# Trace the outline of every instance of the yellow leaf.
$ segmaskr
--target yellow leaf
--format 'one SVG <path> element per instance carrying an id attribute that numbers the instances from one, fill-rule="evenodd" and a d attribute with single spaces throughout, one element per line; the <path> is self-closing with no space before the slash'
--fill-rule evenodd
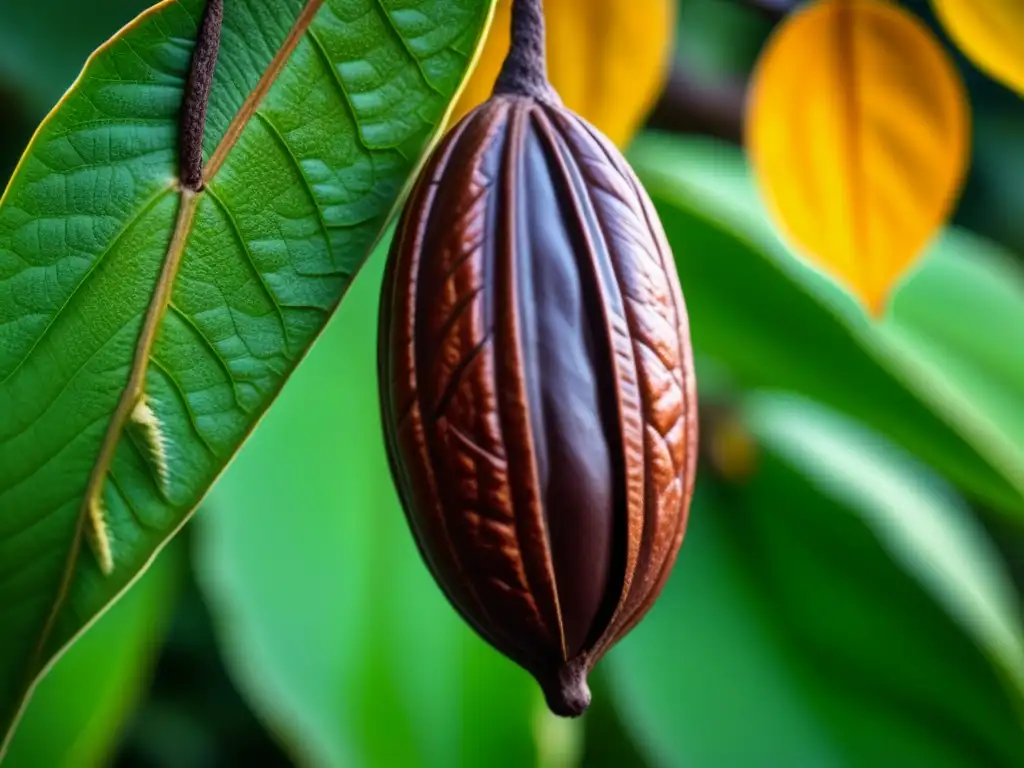
<path id="1" fill-rule="evenodd" d="M 876 316 L 882 314 L 893 288 L 949 216 L 964 180 L 969 154 L 969 107 L 963 84 L 938 41 L 916 17 L 883 0 L 821 0 L 792 15 L 771 37 L 755 70 L 748 103 L 746 143 L 761 192 L 782 230 L 807 257 L 850 287 Z"/>
<path id="2" fill-rule="evenodd" d="M 661 92 L 669 66 L 675 25 L 675 0 L 545 0 L 548 68 L 551 81 L 567 106 L 594 124 L 620 147 L 628 143 Z M 511 0 L 499 0 L 489 36 L 476 67 L 457 105 L 451 124 L 488 98 L 509 46 Z"/>
<path id="3" fill-rule="evenodd" d="M 1024 95 L 1024 0 L 931 0 L 937 15 L 950 36 L 962 51 L 983 71 Z"/>

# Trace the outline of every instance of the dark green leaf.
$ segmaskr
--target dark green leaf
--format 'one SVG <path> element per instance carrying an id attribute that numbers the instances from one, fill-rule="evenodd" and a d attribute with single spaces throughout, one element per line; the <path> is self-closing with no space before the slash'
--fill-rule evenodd
<path id="1" fill-rule="evenodd" d="M 644 768 L 654 765 L 646 760 L 632 733 L 623 721 L 620 702 L 616 700 L 614 687 L 609 680 L 605 665 L 601 665 L 591 676 L 590 685 L 593 695 L 592 704 L 584 716 L 585 736 L 585 748 L 580 768 Z"/>
<path id="2" fill-rule="evenodd" d="M 984 448 L 993 465 L 1001 468 L 1009 479 L 1024 478 L 1024 273 L 1019 264 L 994 245 L 966 231 L 951 228 L 925 264 L 896 297 L 891 316 L 880 331 L 916 380 L 944 390 L 935 400 L 944 404 L 950 421 Z"/>
<path id="3" fill-rule="evenodd" d="M 326 322 L 378 236 L 423 153 L 436 134 L 489 18 L 490 0 L 236 0 L 226 3 L 223 34 L 205 130 L 206 185 L 196 194 L 178 184 L 178 114 L 204 0 L 180 0 L 155 6 L 98 51 L 75 86 L 36 135 L 0 204 L 0 624 L 0 731 L 7 731 L 30 678 L 127 584 L 185 519 L 255 425 Z M 83 545 L 83 534 L 93 534 L 95 557 Z"/>
<path id="4" fill-rule="evenodd" d="M 22 719 L 3 764 L 7 768 L 83 768 L 108 764 L 117 745 L 127 718 L 143 695 L 170 617 L 185 563 L 183 547 L 175 545 L 166 549 L 139 581 L 63 654 L 41 681 Z"/>
<path id="5" fill-rule="evenodd" d="M 971 494 L 1024 517 L 1024 410 L 1019 399 L 1024 373 L 1024 280 L 1019 269 L 995 246 L 965 232 L 950 229 L 899 292 L 891 313 L 882 324 L 873 323 L 840 288 L 796 257 L 776 236 L 753 189 L 740 150 L 716 142 L 650 135 L 637 140 L 631 157 L 659 210 L 675 252 L 697 350 L 726 364 L 742 384 L 799 391 L 862 420 L 919 456 Z"/>
<path id="6" fill-rule="evenodd" d="M 384 253 L 379 251 L 362 272 L 338 316 L 214 492 L 215 510 L 200 520 L 199 576 L 216 615 L 228 664 L 242 691 L 298 758 L 319 765 L 452 765 L 535 764 L 533 724 L 544 703 L 532 678 L 476 638 L 445 601 L 420 558 L 393 489 L 380 429 L 376 372 L 376 312 Z"/>
<path id="7" fill-rule="evenodd" d="M 759 395 L 747 403 L 745 418 L 760 446 L 759 469 L 746 485 L 726 487 L 703 482 L 675 573 L 651 616 L 612 655 L 610 669 L 623 698 L 622 712 L 653 756 L 663 765 L 845 765 L 1014 766 L 1024 761 L 1024 697 L 1020 686 L 1024 655 L 1020 603 L 992 546 L 964 506 L 936 477 L 878 436 L 817 405 L 791 396 Z"/>
<path id="8" fill-rule="evenodd" d="M 812 402 L 793 396 L 750 396 L 745 408 L 745 422 L 765 449 L 793 467 L 821 494 L 836 498 L 854 510 L 891 558 L 922 586 L 930 595 L 988 655 L 1024 704 L 1024 618 L 1019 597 L 993 545 L 965 505 L 948 488 L 874 434 Z"/>
<path id="9" fill-rule="evenodd" d="M 145 0 L 107 0 L 85 3 L 68 0 L 33 0 L 33 2 L 0 2 L 0 79 L 24 95 L 28 108 L 41 117 L 60 97 L 72 83 L 86 57 L 115 31 L 127 23 L 150 3 Z"/>

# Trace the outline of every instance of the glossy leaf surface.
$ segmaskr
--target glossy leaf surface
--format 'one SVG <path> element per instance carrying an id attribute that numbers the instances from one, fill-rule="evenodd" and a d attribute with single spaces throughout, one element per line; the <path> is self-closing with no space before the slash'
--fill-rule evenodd
<path id="1" fill-rule="evenodd" d="M 1019 673 L 1024 667 L 1024 637 L 1019 600 L 993 546 L 966 507 L 944 484 L 878 435 L 801 398 L 763 394 L 752 397 L 743 408 L 744 419 L 760 447 L 757 473 L 743 486 L 701 485 L 695 498 L 691 531 L 672 579 L 652 616 L 609 657 L 624 716 L 655 763 L 662 765 L 728 764 L 1012 766 L 1024 759 Z"/>
<path id="2" fill-rule="evenodd" d="M 487 0 L 412 3 L 363 0 L 237 0 L 228 3 L 205 129 L 206 184 L 195 196 L 178 189 L 178 115 L 203 2 L 187 0 L 156 5 L 93 56 L 80 80 L 38 131 L 0 205 L 0 598 L 0 730 L 8 729 L 31 677 L 135 576 L 156 550 L 180 526 L 255 424 L 326 321 L 383 228 L 397 197 L 444 118 L 490 15 Z M 113 572 L 105 577 L 81 540 L 88 529 L 101 544 L 106 527 Z"/>
<path id="3" fill-rule="evenodd" d="M 317 765 L 488 765 L 497 754 L 510 765 L 535 765 L 533 724 L 545 705 L 532 678 L 478 639 L 446 602 L 420 558 L 396 496 L 387 463 L 380 424 L 376 369 L 376 318 L 385 252 L 380 249 L 359 277 L 337 317 L 213 493 L 217 513 L 200 518 L 198 565 L 200 582 L 221 625 L 219 632 L 230 672 L 249 701 L 301 762 Z"/>
<path id="4" fill-rule="evenodd" d="M 1015 261 L 995 245 L 959 229 L 947 230 L 896 298 L 891 314 L 882 324 L 872 322 L 851 297 L 806 264 L 778 239 L 756 194 L 741 152 L 718 142 L 650 135 L 638 141 L 630 157 L 655 202 L 674 251 L 691 320 L 695 350 L 725 364 L 741 384 L 799 391 L 867 423 L 933 466 L 970 494 L 1024 521 L 1024 413 L 1019 406 L 1020 381 L 1024 380 L 1024 345 L 1015 343 L 1024 313 L 1024 273 Z"/>
<path id="5" fill-rule="evenodd" d="M 1017 0 L 931 0 L 937 15 L 947 32 L 957 45 L 981 70 L 1024 95 L 1024 52 L 1020 43 L 1024 36 L 1024 5 Z"/>
<path id="6" fill-rule="evenodd" d="M 164 550 L 139 581 L 70 648 L 60 658 L 40 682 L 20 724 L 3 764 L 5 768 L 83 768 L 110 764 L 128 719 L 143 696 L 168 626 L 185 565 L 184 547 L 176 543 Z"/>
<path id="7" fill-rule="evenodd" d="M 756 176 L 769 208 L 784 231 L 810 260 L 847 285 L 876 316 L 884 313 L 891 291 L 949 216 L 962 184 L 969 159 L 969 107 L 964 86 L 939 42 L 917 17 L 886 0 L 822 0 L 792 14 L 774 33 L 757 64 L 750 88 L 746 141 Z"/>
<path id="8" fill-rule="evenodd" d="M 661 91 L 670 65 L 675 19 L 675 0 L 545 0 L 548 72 L 551 82 L 567 106 L 595 125 L 620 147 L 628 144 Z M 488 98 L 509 46 L 509 25 L 512 0 L 498 0 L 494 23 L 475 69 L 459 102 L 453 119 L 457 119 Z"/>

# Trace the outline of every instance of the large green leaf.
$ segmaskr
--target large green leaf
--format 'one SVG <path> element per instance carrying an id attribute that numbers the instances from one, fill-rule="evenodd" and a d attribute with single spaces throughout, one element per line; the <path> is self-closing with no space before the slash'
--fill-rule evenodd
<path id="1" fill-rule="evenodd" d="M 182 0 L 154 6 L 95 54 L 77 83 L 39 130 L 0 203 L 0 627 L 0 732 L 8 730 L 31 677 L 126 586 L 187 517 L 258 420 L 323 326 L 371 248 L 431 139 L 435 137 L 490 17 L 491 0 L 233 0 L 228 3 L 205 129 L 206 184 L 198 194 L 179 189 L 177 156 L 178 115 L 204 1 Z M 82 546 L 83 532 L 94 535 L 96 559 Z"/>
<path id="2" fill-rule="evenodd" d="M 177 544 L 166 549 L 137 583 L 62 656 L 40 682 L 15 735 L 3 764 L 5 768 L 85 768 L 109 764 L 126 721 L 143 694 L 170 617 L 185 563 L 183 547 Z"/>
<path id="3" fill-rule="evenodd" d="M 726 487 L 703 481 L 677 568 L 651 616 L 612 654 L 610 668 L 623 700 L 622 711 L 654 758 L 663 765 L 844 765 L 1015 766 L 1024 761 L 1024 637 L 1019 600 L 991 542 L 963 504 L 937 477 L 881 437 L 818 405 L 791 395 L 753 396 L 744 409 L 744 419 L 760 447 L 758 469 L 745 485 Z"/>
<path id="4" fill-rule="evenodd" d="M 312 765 L 369 766 L 529 765 L 534 763 L 533 720 L 544 704 L 532 679 L 477 638 L 448 606 L 420 558 L 393 489 L 380 428 L 376 374 L 376 311 L 384 254 L 379 251 L 362 272 L 334 322 L 214 492 L 215 508 L 201 519 L 197 566 L 201 583 L 217 618 L 229 668 L 251 703 L 303 763 Z"/>
<path id="5" fill-rule="evenodd" d="M 801 392 L 857 417 L 915 453 L 974 496 L 1024 517 L 1024 278 L 1018 265 L 993 245 L 962 230 L 948 230 L 897 295 L 893 309 L 881 324 L 869 320 L 851 297 L 792 253 L 777 237 L 756 194 L 740 150 L 717 142 L 650 135 L 636 141 L 631 157 L 660 212 L 674 250 L 691 319 L 695 349 L 726 364 L 742 385 L 775 387 Z"/>

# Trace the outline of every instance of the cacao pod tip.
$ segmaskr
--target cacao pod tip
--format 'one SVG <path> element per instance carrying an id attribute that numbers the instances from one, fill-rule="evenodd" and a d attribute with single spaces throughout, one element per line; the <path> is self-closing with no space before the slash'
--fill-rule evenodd
<path id="1" fill-rule="evenodd" d="M 587 682 L 588 666 L 579 660 L 573 660 L 559 667 L 553 674 L 539 679 L 549 708 L 555 715 L 572 718 L 581 716 L 589 706 L 592 698 L 590 689 Z"/>

